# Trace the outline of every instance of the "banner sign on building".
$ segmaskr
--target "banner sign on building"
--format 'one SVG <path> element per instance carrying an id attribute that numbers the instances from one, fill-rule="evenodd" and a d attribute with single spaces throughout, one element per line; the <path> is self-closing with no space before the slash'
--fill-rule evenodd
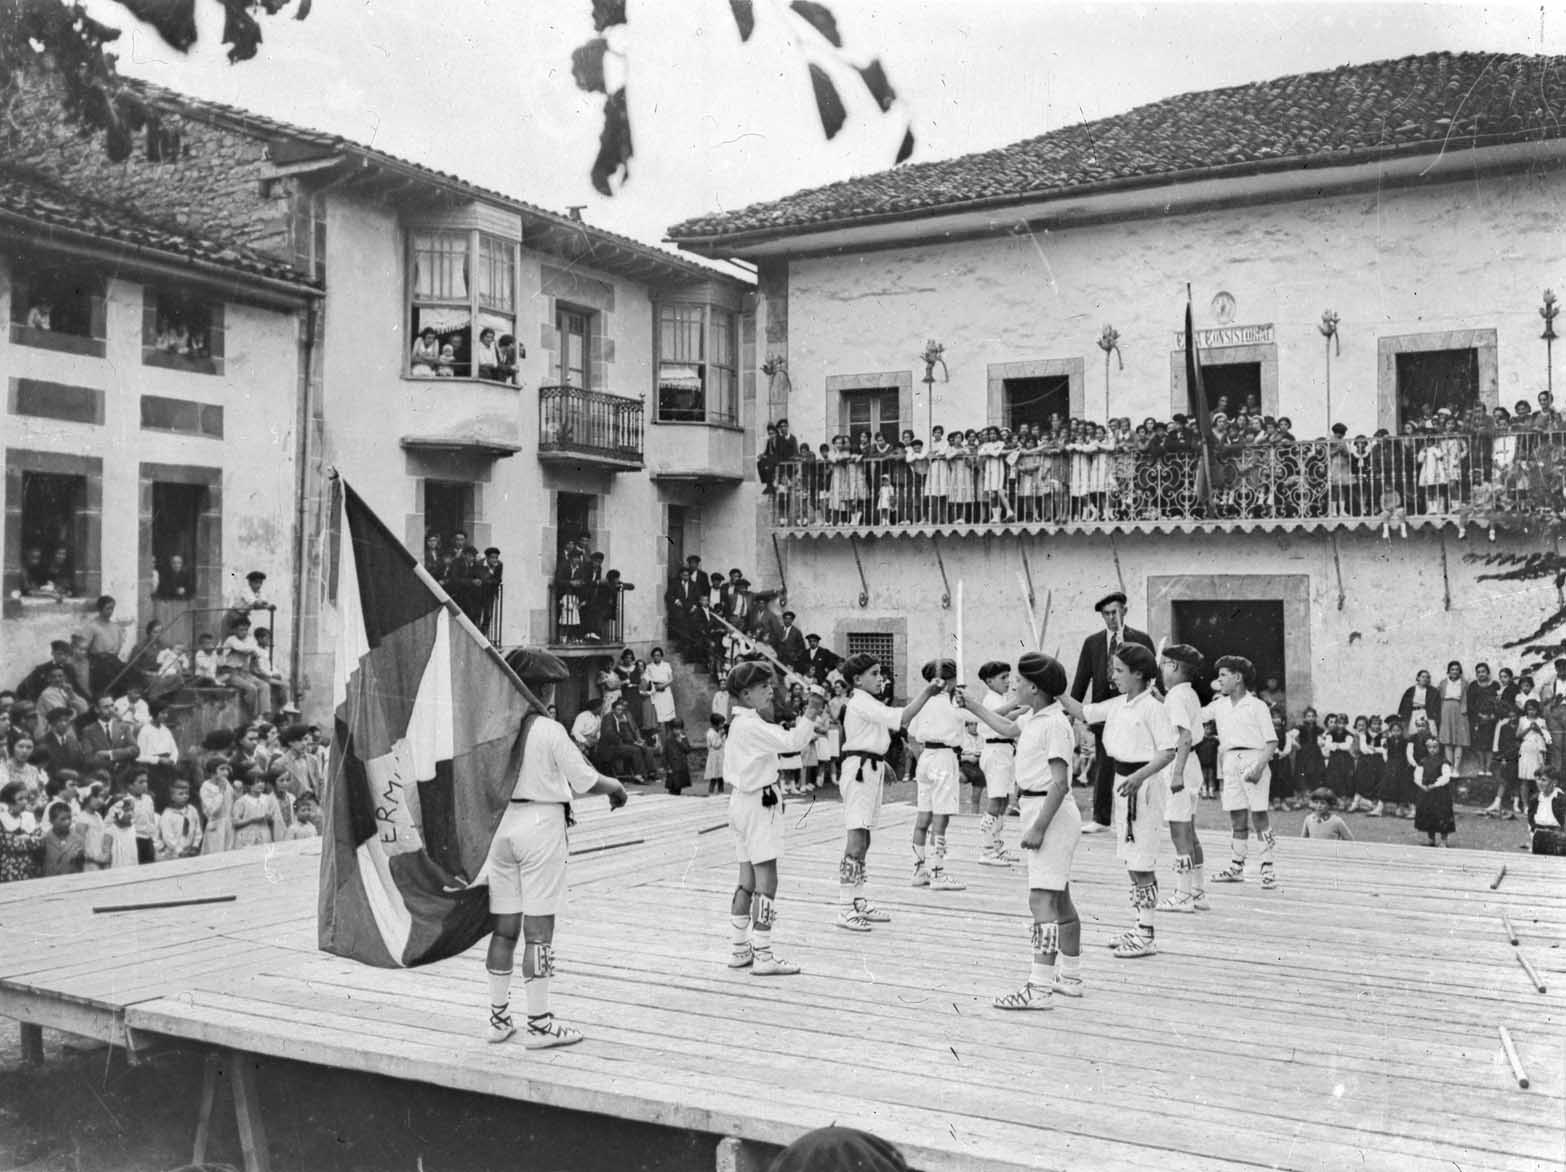
<path id="1" fill-rule="evenodd" d="M 1198 350 L 1219 348 L 1272 344 L 1275 340 L 1273 323 L 1266 324 L 1221 326 L 1197 331 L 1196 342 Z M 1183 351 L 1186 345 L 1184 332 L 1177 332 L 1174 336 L 1174 348 Z"/>

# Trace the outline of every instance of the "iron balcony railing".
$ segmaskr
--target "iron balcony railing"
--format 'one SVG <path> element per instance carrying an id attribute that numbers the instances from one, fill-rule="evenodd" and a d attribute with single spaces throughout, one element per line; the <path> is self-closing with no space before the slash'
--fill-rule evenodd
<path id="1" fill-rule="evenodd" d="M 643 461 L 644 405 L 642 400 L 562 385 L 539 388 L 539 452 L 580 455 L 639 467 Z"/>
<path id="2" fill-rule="evenodd" d="M 1222 446 L 1215 453 L 1212 489 L 1205 502 L 1198 488 L 1198 454 L 1187 451 L 1155 453 L 1081 445 L 914 460 L 841 454 L 826 460 L 785 462 L 778 466 L 772 502 L 772 524 L 794 530 L 1012 524 L 1083 526 L 1145 522 L 1335 519 L 1391 522 L 1423 516 L 1480 517 L 1560 503 L 1566 459 L 1566 432 L 1519 431 L 1404 435 L 1371 440 L 1337 440 Z"/>
<path id="3" fill-rule="evenodd" d="M 623 643 L 623 589 L 596 582 L 552 583 L 549 594 L 550 606 L 549 642 L 550 646 L 614 646 Z"/>

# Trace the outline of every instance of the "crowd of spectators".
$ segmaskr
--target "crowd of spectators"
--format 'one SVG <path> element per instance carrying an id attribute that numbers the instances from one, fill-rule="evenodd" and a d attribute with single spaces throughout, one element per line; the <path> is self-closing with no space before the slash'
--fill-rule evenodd
<path id="1" fill-rule="evenodd" d="M 590 550 L 586 542 L 573 538 L 565 543 L 558 561 L 554 577 L 554 616 L 558 643 L 597 643 L 618 637 L 623 615 L 623 594 L 636 586 L 622 579 L 620 571 L 605 568 L 605 554 Z"/>
<path id="2" fill-rule="evenodd" d="M 785 418 L 769 424 L 757 467 L 779 524 L 803 526 L 889 526 L 922 524 L 1067 523 L 1177 519 L 1344 517 L 1379 518 L 1386 529 L 1405 527 L 1408 516 L 1456 514 L 1480 524 L 1501 510 L 1560 508 L 1566 425 L 1547 390 L 1539 394 L 1537 407 L 1521 399 L 1512 408 L 1416 408 L 1396 436 L 1386 429 L 1354 436 L 1339 422 L 1327 437 L 1301 440 L 1291 419 L 1263 414 L 1256 399 L 1233 405 L 1221 397 L 1212 416 L 1211 487 L 1204 500 L 1199 479 L 1202 446 L 1196 419 L 1177 413 L 1169 420 L 1115 418 L 1105 424 L 1053 415 L 1046 424 L 931 431 L 927 442 L 905 428 L 896 439 L 867 430 L 837 435 L 817 448 L 793 435 Z"/>
<path id="3" fill-rule="evenodd" d="M 449 536 L 431 528 L 426 533 L 422 566 L 474 624 L 482 631 L 490 634 L 502 590 L 504 569 L 500 548 L 491 546 L 481 554 L 477 547 L 469 543 L 467 532 L 455 530 Z"/>

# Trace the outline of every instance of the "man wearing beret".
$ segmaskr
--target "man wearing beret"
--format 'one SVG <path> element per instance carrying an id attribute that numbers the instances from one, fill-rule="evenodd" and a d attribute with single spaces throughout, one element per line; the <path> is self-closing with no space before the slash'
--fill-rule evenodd
<path id="1" fill-rule="evenodd" d="M 1092 703 L 1102 703 L 1114 695 L 1115 689 L 1110 677 L 1109 662 L 1116 649 L 1126 642 L 1141 644 L 1151 651 L 1156 651 L 1147 633 L 1124 626 L 1128 596 L 1117 590 L 1100 599 L 1094 606 L 1104 621 L 1105 630 L 1088 636 L 1083 642 L 1070 692 L 1073 699 L 1082 702 L 1091 689 Z M 1110 829 L 1113 807 L 1114 772 L 1103 746 L 1103 724 L 1090 726 L 1095 738 L 1093 821 L 1083 827 L 1083 833 L 1100 833 Z"/>

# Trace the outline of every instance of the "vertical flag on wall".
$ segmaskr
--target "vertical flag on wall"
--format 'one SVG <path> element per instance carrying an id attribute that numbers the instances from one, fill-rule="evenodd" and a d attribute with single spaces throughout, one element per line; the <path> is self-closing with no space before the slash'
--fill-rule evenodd
<path id="1" fill-rule="evenodd" d="M 419 965 L 461 953 L 482 938 L 489 929 L 487 887 L 475 884 L 514 786 L 530 722 L 543 707 L 442 589 L 345 482 L 338 481 L 337 643 L 334 692 L 335 720 L 325 807 L 318 915 L 319 948 L 383 968 Z"/>
<path id="2" fill-rule="evenodd" d="M 1213 477 L 1213 453 L 1214 449 L 1211 417 L 1204 386 L 1194 324 L 1189 283 L 1187 287 L 1188 298 L 1185 313 L 1185 356 L 1186 378 L 1191 416 L 1197 423 L 1200 445 L 1196 485 L 1197 496 L 1205 504 L 1209 503 Z"/>

